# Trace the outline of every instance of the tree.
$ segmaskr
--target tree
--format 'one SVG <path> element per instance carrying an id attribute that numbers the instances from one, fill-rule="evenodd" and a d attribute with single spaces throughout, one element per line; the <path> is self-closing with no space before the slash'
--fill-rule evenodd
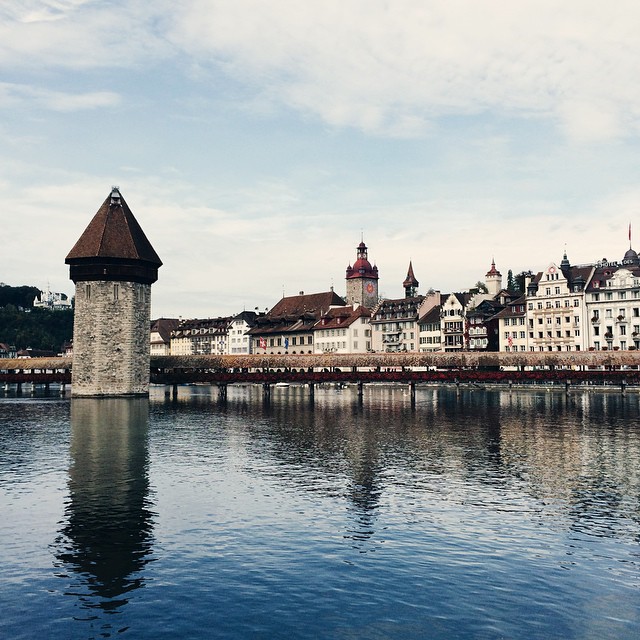
<path id="1" fill-rule="evenodd" d="M 40 295 L 41 291 L 36 287 L 26 285 L 15 287 L 0 283 L 0 307 L 4 307 L 7 305 L 14 305 L 15 307 L 30 308 L 33 306 L 34 299 Z"/>
<path id="2" fill-rule="evenodd" d="M 488 293 L 488 291 L 487 287 L 485 283 L 481 281 L 477 281 L 475 285 L 471 288 L 469 289 L 469 293 L 473 294 L 482 293 Z"/>

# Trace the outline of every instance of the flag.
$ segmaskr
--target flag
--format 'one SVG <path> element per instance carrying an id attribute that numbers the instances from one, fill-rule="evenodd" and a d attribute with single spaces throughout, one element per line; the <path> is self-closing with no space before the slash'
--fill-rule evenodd
<path id="1" fill-rule="evenodd" d="M 267 346 L 266 340 L 264 337 L 260 337 L 259 342 L 259 348 L 264 349 L 266 350 Z"/>
<path id="2" fill-rule="evenodd" d="M 289 344 L 289 340 L 290 339 L 286 338 L 284 340 L 284 346 L 285 350 L 288 350 Z"/>
<path id="3" fill-rule="evenodd" d="M 509 348 L 510 347 L 512 347 L 513 343 L 512 337 L 510 335 L 507 340 Z"/>
<path id="4" fill-rule="evenodd" d="M 629 241 L 630 243 L 631 241 L 631 223 L 629 223 L 628 233 Z"/>

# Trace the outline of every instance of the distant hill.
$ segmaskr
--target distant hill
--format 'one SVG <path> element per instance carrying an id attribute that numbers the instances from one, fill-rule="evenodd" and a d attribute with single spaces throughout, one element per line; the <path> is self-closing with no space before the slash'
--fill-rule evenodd
<path id="1" fill-rule="evenodd" d="M 33 308 L 33 300 L 42 293 L 37 287 L 27 286 L 13 287 L 0 282 L 0 342 L 15 346 L 18 350 L 30 348 L 38 350 L 49 350 L 59 353 L 62 349 L 62 345 L 66 342 L 71 341 L 73 333 L 73 310 L 52 311 L 45 309 Z"/>
<path id="2" fill-rule="evenodd" d="M 0 283 L 0 308 L 9 305 L 13 305 L 17 307 L 28 308 L 32 308 L 34 299 L 41 294 L 41 290 L 36 287 L 23 285 L 15 287 Z"/>

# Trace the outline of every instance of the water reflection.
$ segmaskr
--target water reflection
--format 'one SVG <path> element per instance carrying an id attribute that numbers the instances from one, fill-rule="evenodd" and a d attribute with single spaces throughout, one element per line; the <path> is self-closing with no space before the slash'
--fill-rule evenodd
<path id="1" fill-rule="evenodd" d="M 71 408 L 71 465 L 69 469 L 69 497 L 55 551 L 60 567 L 66 570 L 59 576 L 69 580 L 66 595 L 77 596 L 80 608 L 112 612 L 126 604 L 130 593 L 144 584 L 143 570 L 150 557 L 152 546 L 153 514 L 150 508 L 148 470 L 148 399 L 74 399 Z"/>

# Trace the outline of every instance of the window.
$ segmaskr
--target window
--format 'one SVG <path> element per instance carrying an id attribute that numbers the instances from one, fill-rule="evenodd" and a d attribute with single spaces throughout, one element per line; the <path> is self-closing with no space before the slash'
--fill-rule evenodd
<path id="1" fill-rule="evenodd" d="M 599 301 L 599 293 L 593 293 L 592 296 L 592 300 L 595 301 Z"/>
<path id="2" fill-rule="evenodd" d="M 620 325 L 619 330 L 620 328 L 620 335 L 622 336 L 626 335 L 626 325 Z"/>
<path id="3" fill-rule="evenodd" d="M 558 295 L 560 294 L 560 288 L 561 287 L 557 286 L 555 288 L 555 294 Z"/>
<path id="4" fill-rule="evenodd" d="M 594 336 L 599 336 L 599 326 L 595 326 L 594 329 Z"/>
<path id="5" fill-rule="evenodd" d="M 580 306 L 580 302 L 578 298 L 577 298 L 573 300 L 573 305 L 574 307 L 578 307 Z"/>
<path id="6" fill-rule="evenodd" d="M 626 299 L 626 292 L 624 291 L 620 291 L 618 294 L 618 298 L 621 299 Z"/>
<path id="7" fill-rule="evenodd" d="M 91 286 L 90 284 L 86 284 L 85 287 L 85 298 L 88 300 L 92 299 L 91 298 Z"/>
<path id="8" fill-rule="evenodd" d="M 114 301 L 118 301 L 119 297 L 119 284 L 117 283 L 116 282 L 113 286 L 113 299 Z"/>

